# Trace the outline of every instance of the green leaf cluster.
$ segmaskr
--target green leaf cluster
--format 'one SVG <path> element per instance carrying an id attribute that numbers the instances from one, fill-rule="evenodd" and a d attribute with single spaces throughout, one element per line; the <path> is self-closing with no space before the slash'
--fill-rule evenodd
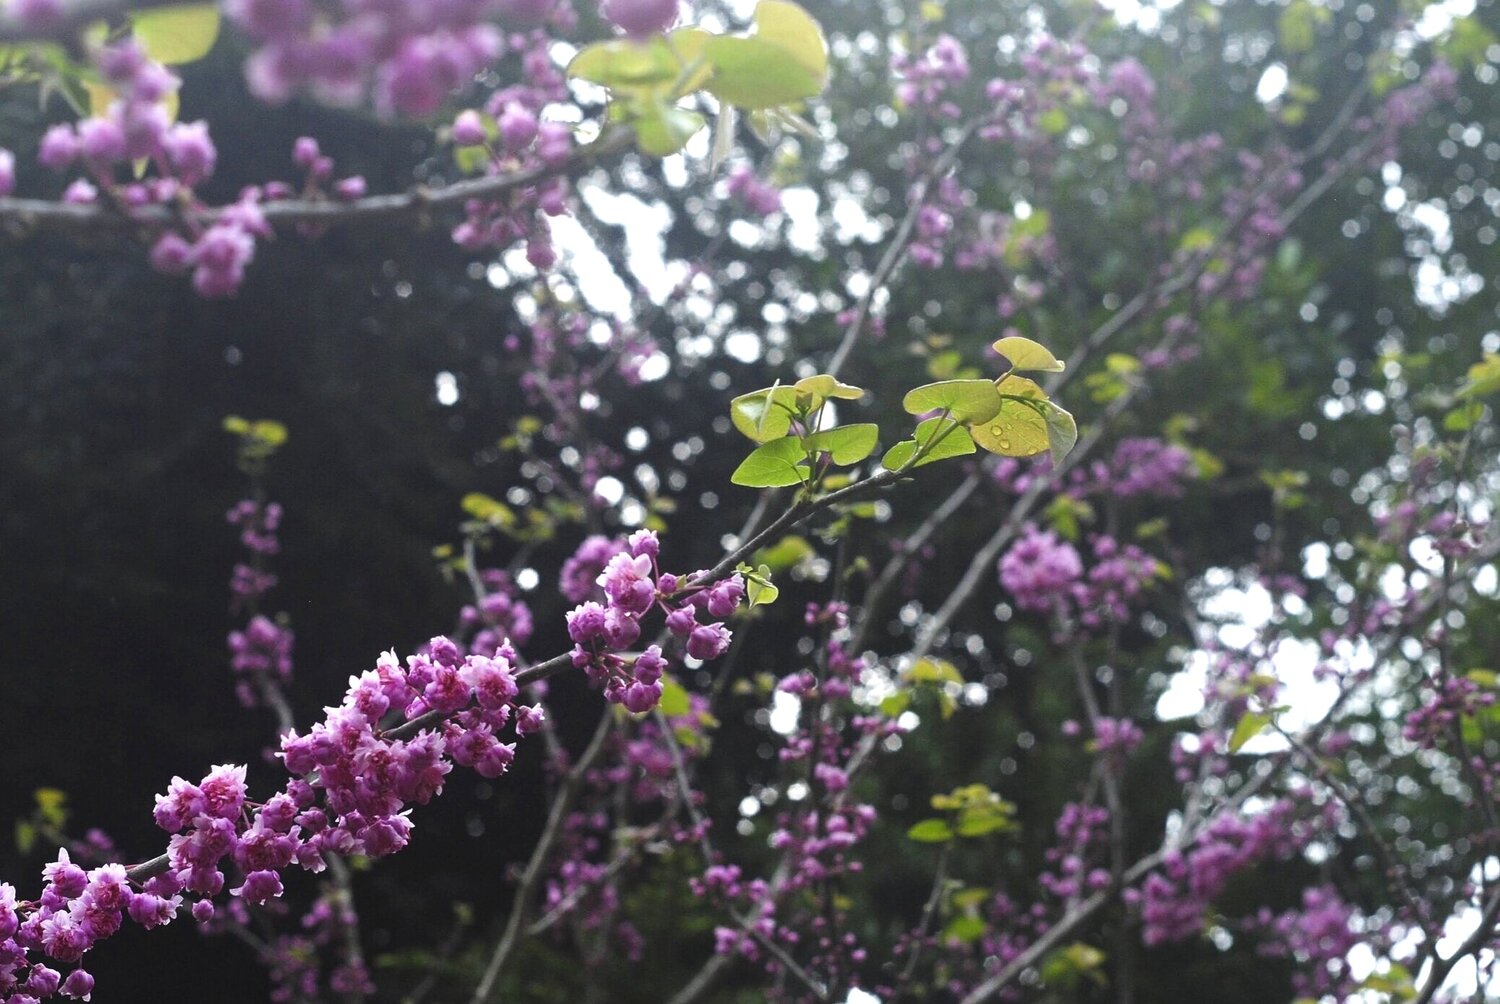
<path id="1" fill-rule="evenodd" d="M 756 488 L 800 486 L 814 488 L 829 465 L 845 467 L 860 463 L 874 452 L 878 442 L 879 430 L 874 424 L 854 424 L 818 430 L 823 410 L 829 400 L 857 400 L 865 394 L 862 389 L 841 383 L 830 375 L 815 375 L 788 385 L 776 385 L 736 397 L 730 404 L 730 418 L 736 429 L 758 445 L 730 476 L 733 484 Z"/>
<path id="2" fill-rule="evenodd" d="M 976 838 L 1015 829 L 1015 806 L 982 784 L 972 784 L 957 788 L 947 795 L 934 795 L 931 800 L 931 807 L 946 814 L 941 817 L 932 817 L 914 824 L 907 832 L 910 840 L 927 843 L 944 843 L 956 838 Z"/>
<path id="3" fill-rule="evenodd" d="M 1066 366 L 1041 344 L 1018 335 L 997 340 L 992 347 L 1010 363 L 1010 370 L 998 379 L 950 379 L 922 385 L 905 394 L 902 408 L 914 416 L 930 415 L 920 423 L 910 439 L 894 444 L 881 461 L 888 471 L 906 470 L 943 459 L 971 454 L 980 449 L 1003 456 L 1028 457 L 1050 451 L 1055 463 L 1063 460 L 1077 442 L 1077 426 L 1071 414 L 1056 404 L 1038 384 L 1027 378 L 1016 375 L 1017 371 L 1061 372 Z"/>
<path id="4" fill-rule="evenodd" d="M 733 123 L 731 108 L 795 121 L 792 108 L 822 92 L 828 81 L 828 52 L 820 25 L 803 9 L 788 0 L 761 0 L 753 14 L 754 32 L 747 35 L 720 35 L 692 26 L 644 39 L 621 38 L 597 43 L 580 50 L 567 69 L 570 77 L 604 86 L 610 93 L 610 118 L 633 127 L 641 151 L 660 157 L 678 152 L 707 122 L 702 114 L 679 103 L 699 90 L 715 97 L 726 111 L 724 122 Z"/>

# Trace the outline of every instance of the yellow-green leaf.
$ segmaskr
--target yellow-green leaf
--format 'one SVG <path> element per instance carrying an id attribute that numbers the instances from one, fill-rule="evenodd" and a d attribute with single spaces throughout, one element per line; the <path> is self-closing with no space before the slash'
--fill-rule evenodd
<path id="1" fill-rule="evenodd" d="M 1060 372 L 1065 369 L 1065 363 L 1057 359 L 1049 349 L 1033 340 L 1019 336 L 1009 336 L 994 342 L 992 347 L 1009 361 L 1013 371 L 1027 371 Z"/>
<path id="2" fill-rule="evenodd" d="M 768 109 L 801 101 L 820 94 L 825 84 L 823 77 L 807 67 L 791 52 L 774 43 L 759 37 L 715 36 L 705 44 L 704 56 L 714 70 L 706 89 L 725 102 L 747 109 Z"/>
<path id="3" fill-rule="evenodd" d="M 844 384 L 826 373 L 800 379 L 793 385 L 797 391 L 822 399 L 858 400 L 866 392 L 861 388 Z"/>
<path id="4" fill-rule="evenodd" d="M 827 46 L 818 22 L 800 6 L 787 0 L 761 0 L 754 12 L 758 38 L 776 45 L 788 53 L 822 85 L 826 82 L 828 74 L 828 55 Z"/>
<path id="5" fill-rule="evenodd" d="M 663 680 L 663 689 L 659 704 L 660 712 L 669 717 L 678 717 L 688 714 L 691 709 L 691 703 L 689 693 L 678 683 L 673 679 L 669 677 Z"/>
<path id="6" fill-rule="evenodd" d="M 1262 712 L 1245 712 L 1237 723 L 1230 737 L 1228 747 L 1230 753 L 1237 753 L 1247 743 L 1261 732 L 1272 720 L 1272 715 Z"/>
<path id="7" fill-rule="evenodd" d="M 871 454 L 877 445 L 878 428 L 875 424 L 863 423 L 838 427 L 813 434 L 804 438 L 804 446 L 809 452 L 830 454 L 834 463 L 843 466 L 857 464 Z"/>
<path id="8" fill-rule="evenodd" d="M 695 134 L 705 126 L 705 120 L 703 116 L 695 112 L 665 103 L 658 103 L 650 106 L 650 111 L 638 117 L 635 122 L 637 145 L 642 152 L 657 157 L 667 156 L 680 151 Z"/>
<path id="9" fill-rule="evenodd" d="M 999 412 L 1002 401 L 996 385 L 989 380 L 949 380 L 920 386 L 908 392 L 903 399 L 903 408 L 908 414 L 918 415 L 933 411 L 947 411 L 952 418 L 964 424 L 986 422 Z"/>
<path id="10" fill-rule="evenodd" d="M 952 840 L 954 833 L 946 820 L 939 818 L 930 818 L 913 825 L 907 832 L 909 839 L 919 842 L 930 843 L 938 843 Z"/>
<path id="11" fill-rule="evenodd" d="M 736 397 L 730 403 L 730 416 L 733 424 L 741 433 L 757 443 L 764 443 L 787 435 L 795 412 L 797 391 L 788 385 L 760 390 Z"/>
<path id="12" fill-rule="evenodd" d="M 187 6 L 166 7 L 134 12 L 130 16 L 134 36 L 149 57 L 167 65 L 185 64 L 203 58 L 212 48 L 219 34 L 220 18 L 217 6 L 213 4 L 196 4 Z"/>
<path id="13" fill-rule="evenodd" d="M 995 385 L 1002 399 L 1002 406 L 994 417 L 971 427 L 975 443 L 987 451 L 1008 457 L 1030 457 L 1050 449 L 1052 438 L 1048 416 L 1050 403 L 1042 390 L 1034 381 L 1018 376 L 1007 376 Z"/>
<path id="14" fill-rule="evenodd" d="M 889 470 L 899 470 L 907 466 L 920 448 L 925 451 L 912 467 L 918 467 L 949 458 L 973 454 L 975 450 L 974 442 L 968 429 L 952 420 L 937 416 L 924 421 L 917 426 L 913 438 L 899 442 L 890 448 L 882 459 L 882 466 Z"/>
<path id="15" fill-rule="evenodd" d="M 760 445 L 742 462 L 731 475 L 731 482 L 737 485 L 754 488 L 783 487 L 805 483 L 806 476 L 804 464 L 805 455 L 802 445 L 796 437 L 785 437 Z"/>

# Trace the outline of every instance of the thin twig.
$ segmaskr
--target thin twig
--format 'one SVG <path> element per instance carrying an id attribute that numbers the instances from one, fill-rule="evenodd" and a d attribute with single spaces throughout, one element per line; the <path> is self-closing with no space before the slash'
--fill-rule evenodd
<path id="1" fill-rule="evenodd" d="M 516 892 L 505 929 L 471 998 L 471 1004 L 482 1004 L 490 999 L 502 968 L 516 946 L 532 896 L 539 882 L 548 857 L 562 832 L 564 822 L 583 783 L 584 777 L 605 749 L 614 724 L 613 708 L 606 707 L 588 747 L 569 771 L 554 800 L 544 829 L 533 850 Z"/>

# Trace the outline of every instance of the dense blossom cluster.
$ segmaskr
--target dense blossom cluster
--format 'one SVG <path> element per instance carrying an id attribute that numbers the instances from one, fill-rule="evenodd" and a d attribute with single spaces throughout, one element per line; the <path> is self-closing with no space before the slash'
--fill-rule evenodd
<path id="1" fill-rule="evenodd" d="M 1153 496 L 1160 498 L 1175 498 L 1182 494 L 1185 482 L 1193 475 L 1193 457 L 1187 449 L 1154 437 L 1124 438 L 1118 443 L 1108 461 L 1097 461 L 1088 467 L 1086 484 L 1094 491 L 1107 492 L 1117 497 Z M 1084 472 L 1079 471 L 1078 480 L 1083 480 Z"/>
<path id="2" fill-rule="evenodd" d="M 1039 612 L 1050 612 L 1072 595 L 1072 588 L 1083 576 L 1082 560 L 1077 550 L 1054 531 L 1043 531 L 1029 524 L 1000 561 L 999 568 L 1000 581 L 1021 609 Z"/>
<path id="3" fill-rule="evenodd" d="M 540 708 L 521 704 L 512 666 L 513 652 L 463 657 L 454 643 L 439 636 L 402 668 L 393 652 L 384 654 L 373 669 L 352 680 L 343 702 L 305 736 L 290 731 L 281 740 L 281 758 L 293 777 L 278 793 L 258 804 L 248 799 L 245 766 L 218 766 L 196 784 L 177 776 L 156 802 L 156 824 L 171 835 L 165 868 L 135 882 L 118 863 L 86 872 L 71 862 L 65 849 L 45 871 L 46 887 L 37 902 L 17 902 L 12 886 L 0 886 L 0 933 L 11 927 L 0 944 L 6 990 L 25 984 L 38 1000 L 61 990 L 74 996 L 93 982 L 86 972 L 56 983 L 31 953 L 41 953 L 61 963 L 76 963 L 97 942 L 116 933 L 126 916 L 147 929 L 168 923 L 190 902 L 193 918 L 204 923 L 215 915 L 212 899 L 230 885 L 230 894 L 256 905 L 283 895 L 282 873 L 292 866 L 320 873 L 329 854 L 383 857 L 401 849 L 410 839 L 409 807 L 438 795 L 454 764 L 471 767 L 482 776 L 495 777 L 509 769 L 515 744 L 500 741 L 500 730 L 509 728 L 520 738 L 542 727 Z M 389 738 L 379 724 L 390 711 L 410 720 L 432 709 L 446 716 L 438 728 L 422 729 L 409 739 Z M 349 972 L 351 986 L 365 978 Z M 14 975 L 29 966 L 25 980 Z"/>
<path id="4" fill-rule="evenodd" d="M 1279 799 L 1254 814 L 1218 814 L 1191 845 L 1169 854 L 1158 871 L 1151 872 L 1139 888 L 1126 891 L 1126 900 L 1138 907 L 1142 926 L 1142 940 L 1151 946 L 1201 935 L 1209 906 L 1233 876 L 1261 862 L 1292 859 L 1312 842 L 1336 828 L 1341 817 L 1337 804 L 1306 797 L 1300 802 L 1291 798 Z"/>
<path id="5" fill-rule="evenodd" d="M 246 76 L 255 95 L 272 102 L 286 101 L 298 90 L 306 87 L 327 103 L 351 106 L 367 99 L 383 112 L 421 117 L 434 114 L 451 94 L 496 60 L 505 49 L 506 35 L 488 19 L 500 12 L 510 28 L 527 28 L 552 18 L 567 24 L 573 16 L 567 4 L 543 0 L 500 4 L 493 0 L 462 0 L 438 4 L 407 0 L 343 6 L 335 18 L 310 0 L 231 0 L 225 6 L 230 18 L 259 45 L 246 64 Z"/>
<path id="6" fill-rule="evenodd" d="M 631 535 L 625 549 L 610 557 L 596 580 L 603 590 L 603 602 L 586 600 L 567 615 L 568 632 L 574 643 L 571 661 L 603 689 L 606 699 L 639 713 L 655 707 L 662 693 L 662 675 L 668 664 L 659 645 L 652 644 L 631 658 L 619 654 L 633 647 L 641 635 L 640 618 L 658 606 L 666 615 L 666 628 L 683 641 L 687 656 L 702 661 L 716 658 L 728 649 L 732 633 L 723 623 L 736 609 L 746 593 L 743 580 L 738 574 L 705 586 L 696 582 L 703 572 L 684 577 L 658 571 L 659 543 L 654 531 L 642 530 Z M 596 551 L 599 545 L 587 540 L 580 550 Z"/>
<path id="7" fill-rule="evenodd" d="M 1093 561 L 1086 573 L 1078 550 L 1055 532 L 1028 525 L 999 562 L 999 580 L 1022 610 L 1053 613 L 1076 618 L 1083 627 L 1096 628 L 1106 623 L 1124 621 L 1129 615 L 1130 606 L 1160 574 L 1161 564 L 1134 544 L 1122 544 L 1107 533 L 1093 536 L 1091 546 Z"/>
<path id="8" fill-rule="evenodd" d="M 1316 886 L 1303 890 L 1301 906 L 1275 914 L 1265 908 L 1258 914 L 1255 925 L 1263 934 L 1257 950 L 1266 957 L 1288 959 L 1297 963 L 1293 976 L 1293 986 L 1300 997 L 1317 1000 L 1330 995 L 1340 999 L 1347 999 L 1359 991 L 1361 980 L 1355 978 L 1349 955 L 1357 946 L 1388 947 L 1386 932 L 1378 930 L 1379 925 L 1366 923 L 1357 907 L 1346 902 L 1332 886 Z"/>

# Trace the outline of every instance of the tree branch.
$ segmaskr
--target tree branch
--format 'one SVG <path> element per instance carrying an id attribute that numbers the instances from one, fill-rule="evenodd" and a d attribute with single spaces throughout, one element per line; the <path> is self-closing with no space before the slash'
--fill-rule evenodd
<path id="1" fill-rule="evenodd" d="M 437 189 L 419 184 L 403 192 L 369 196 L 352 200 L 290 198 L 261 202 L 260 209 L 267 222 L 280 228 L 310 223 L 321 228 L 363 223 L 419 218 L 433 210 L 460 206 L 471 200 L 493 200 L 555 176 L 574 176 L 627 148 L 634 141 L 633 129 L 612 129 L 593 142 L 576 148 L 560 163 L 537 165 L 512 172 L 458 181 Z M 165 228 L 184 223 L 206 226 L 215 222 L 227 207 L 213 207 L 184 211 L 156 203 L 125 212 L 107 203 L 76 204 L 25 198 L 0 198 L 0 229 L 63 231 L 68 233 Z"/>

